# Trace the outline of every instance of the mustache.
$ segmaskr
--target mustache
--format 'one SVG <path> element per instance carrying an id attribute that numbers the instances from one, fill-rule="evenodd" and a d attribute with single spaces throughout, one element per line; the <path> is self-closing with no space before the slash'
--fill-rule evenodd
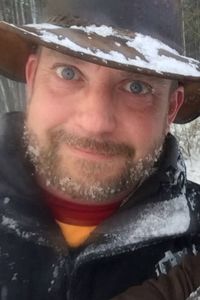
<path id="1" fill-rule="evenodd" d="M 88 137 L 80 137 L 76 135 L 69 133 L 62 129 L 60 129 L 55 131 L 49 132 L 49 136 L 53 146 L 58 148 L 59 144 L 63 143 L 69 146 L 71 146 L 75 148 L 81 148 L 85 150 L 93 151 L 103 155 L 108 155 L 115 156 L 119 155 L 121 156 L 125 156 L 129 158 L 133 157 L 135 152 L 133 148 L 133 147 L 123 143 L 116 143 L 111 141 L 105 140 L 100 141 L 94 138 Z"/>

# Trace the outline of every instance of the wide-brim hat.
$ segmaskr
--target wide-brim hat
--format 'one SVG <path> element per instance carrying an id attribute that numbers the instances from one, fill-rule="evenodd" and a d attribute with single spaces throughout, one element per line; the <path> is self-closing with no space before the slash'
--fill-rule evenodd
<path id="1" fill-rule="evenodd" d="M 155 1 L 151 0 L 109 0 L 105 1 L 99 0 L 57 0 L 56 2 L 49 0 L 44 10 L 45 15 L 51 16 L 47 22 L 18 26 L 4 22 L 0 22 L 0 73 L 14 80 L 25 82 L 25 66 L 29 55 L 40 45 L 91 62 L 109 67 L 176 80 L 185 86 L 185 101 L 175 120 L 176 123 L 187 123 L 200 115 L 200 62 L 191 58 L 182 55 L 182 33 L 180 11 L 180 0 Z"/>

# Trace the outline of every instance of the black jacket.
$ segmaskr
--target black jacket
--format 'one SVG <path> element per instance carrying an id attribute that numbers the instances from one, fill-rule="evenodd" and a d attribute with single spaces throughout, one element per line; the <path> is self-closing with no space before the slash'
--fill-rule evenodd
<path id="1" fill-rule="evenodd" d="M 195 253 L 199 251 L 199 209 L 200 189 L 198 185 L 190 182 L 186 182 L 184 165 L 175 140 L 172 136 L 167 137 L 164 154 L 159 164 L 159 170 L 149 177 L 129 200 L 119 210 L 116 214 L 99 225 L 86 242 L 80 247 L 74 250 L 70 249 L 66 243 L 59 229 L 43 201 L 40 188 L 36 184 L 34 178 L 34 170 L 26 158 L 21 139 L 23 127 L 23 119 L 20 113 L 11 113 L 0 117 L 0 295 L 1 300 L 107 300 L 133 285 L 140 284 L 148 278 L 156 277 L 159 273 L 166 273 L 173 265 L 178 264 L 183 256 L 187 253 Z"/>

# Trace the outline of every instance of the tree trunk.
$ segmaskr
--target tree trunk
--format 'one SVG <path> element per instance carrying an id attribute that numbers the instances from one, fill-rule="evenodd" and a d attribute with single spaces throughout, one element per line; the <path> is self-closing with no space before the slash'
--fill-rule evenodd
<path id="1" fill-rule="evenodd" d="M 35 23 L 40 16 L 41 10 L 42 10 L 43 0 L 0 0 L 0 19 L 11 23 L 16 24 Z M 24 84 L 9 80 L 2 76 L 0 76 L 0 112 L 15 111 L 20 110 L 20 111 L 25 109 L 25 89 Z"/>

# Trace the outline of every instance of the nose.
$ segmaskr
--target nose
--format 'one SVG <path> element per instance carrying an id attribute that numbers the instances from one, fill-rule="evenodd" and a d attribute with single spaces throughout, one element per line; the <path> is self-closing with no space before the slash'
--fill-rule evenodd
<path id="1" fill-rule="evenodd" d="M 79 127 L 83 131 L 88 134 L 96 136 L 100 135 L 99 136 L 111 133 L 113 132 L 116 126 L 115 110 L 114 99 L 112 89 L 102 84 L 98 84 L 88 88 L 85 92 L 83 97 L 79 103 L 77 110 L 78 111 L 76 116 L 77 123 Z"/>

